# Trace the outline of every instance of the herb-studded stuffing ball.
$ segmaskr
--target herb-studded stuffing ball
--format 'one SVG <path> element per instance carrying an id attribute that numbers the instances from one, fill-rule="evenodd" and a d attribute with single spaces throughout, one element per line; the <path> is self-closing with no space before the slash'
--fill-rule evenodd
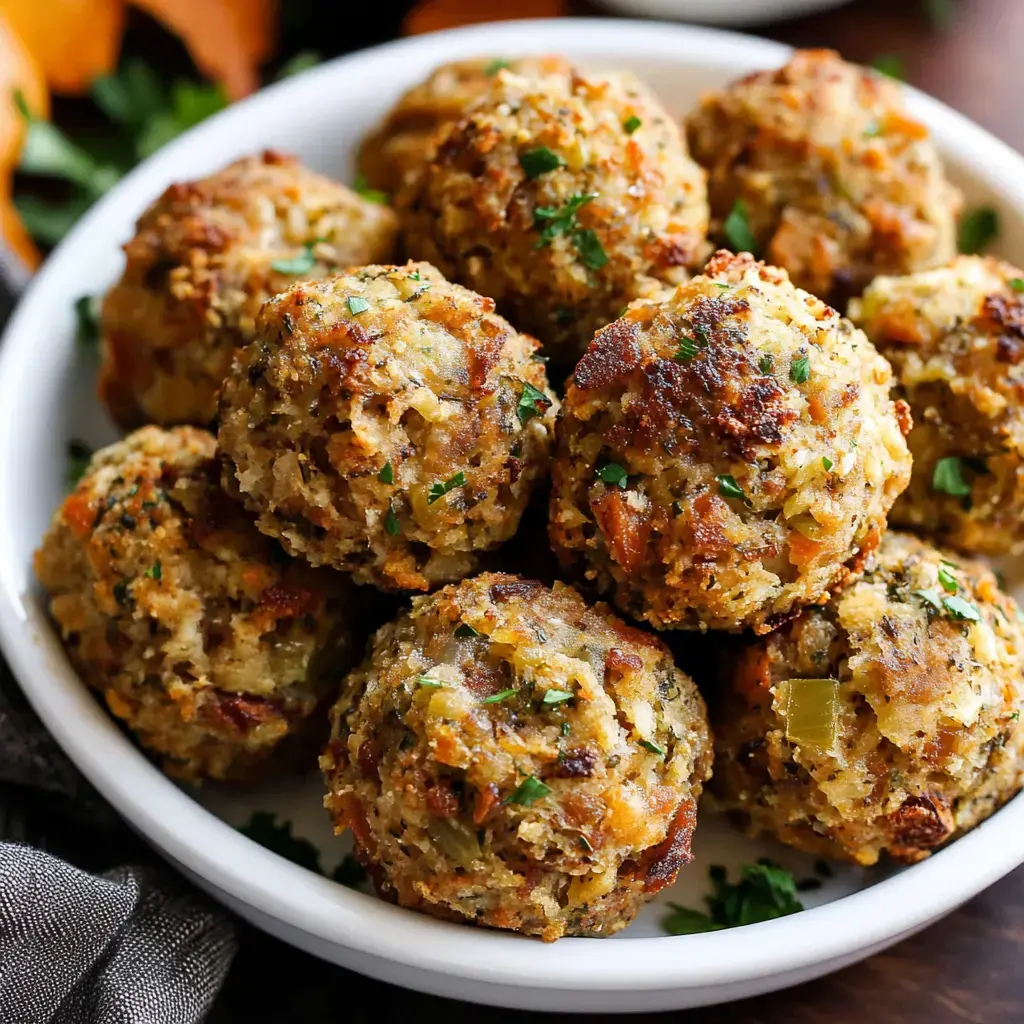
<path id="1" fill-rule="evenodd" d="M 572 364 L 598 328 L 613 320 L 631 299 L 656 295 L 662 282 L 677 283 L 706 255 L 707 206 L 703 173 L 688 155 L 677 127 L 651 94 L 630 74 L 591 78 L 577 73 L 528 78 L 503 69 L 495 75 L 489 90 L 461 120 L 448 125 L 432 160 L 407 179 L 396 200 L 407 253 L 434 263 L 451 278 L 497 300 L 499 310 L 521 328 L 539 336 L 556 359 Z"/>
<path id="2" fill-rule="evenodd" d="M 219 489 L 214 437 L 188 426 L 167 431 L 147 426 L 97 454 L 74 492 L 62 503 L 35 559 L 35 573 L 50 596 L 50 609 L 76 667 L 144 746 L 160 757 L 167 773 L 189 780 L 251 777 L 272 754 L 298 753 L 320 741 L 315 714 L 347 667 L 351 640 L 343 581 L 335 574 L 294 561 L 257 531 L 250 517 Z"/>
<path id="3" fill-rule="evenodd" d="M 99 392 L 115 420 L 126 429 L 144 422 L 208 424 L 216 413 L 216 392 L 229 368 L 234 349 L 252 339 L 255 315 L 265 300 L 297 279 L 318 278 L 353 264 L 377 262 L 391 257 L 397 228 L 395 216 L 388 207 L 366 201 L 350 189 L 303 167 L 296 159 L 269 151 L 234 163 L 203 180 L 172 185 L 139 219 L 134 237 L 125 245 L 126 265 L 122 278 L 108 293 L 102 307 L 103 362 Z"/>
<path id="4" fill-rule="evenodd" d="M 830 51 L 802 51 L 781 69 L 750 74 L 723 90 L 708 94 L 687 121 L 689 143 L 695 159 L 707 169 L 714 237 L 737 249 L 749 249 L 788 271 L 796 284 L 834 303 L 860 290 L 878 273 L 906 273 L 941 264 L 956 254 L 956 219 L 962 203 L 959 191 L 949 184 L 926 128 L 906 114 L 899 84 L 875 71 L 847 63 Z"/>
<path id="5" fill-rule="evenodd" d="M 513 535 L 535 484 L 548 473 L 557 402 L 548 387 L 536 340 L 519 333 L 493 312 L 494 302 L 449 282 L 428 263 L 410 263 L 404 266 L 368 266 L 322 282 L 299 283 L 271 299 L 259 314 L 257 339 L 238 356 L 221 398 L 219 444 L 226 461 L 225 480 L 258 515 L 259 528 L 314 564 L 330 564 L 385 589 L 423 590 L 470 574 L 482 554 Z"/>
<path id="6" fill-rule="evenodd" d="M 538 77 L 550 74 L 572 74 L 572 68 L 564 58 L 553 56 L 519 58 L 508 61 L 498 58 L 479 58 L 452 62 L 439 67 L 423 82 L 416 85 L 403 94 L 377 130 L 363 141 L 358 154 L 358 167 L 370 186 L 391 193 L 396 191 L 407 173 L 425 165 L 433 155 L 438 131 L 451 121 L 458 120 L 488 89 L 494 76 L 503 68 L 525 77 Z"/>
<path id="7" fill-rule="evenodd" d="M 967 551 L 994 555 L 1024 551 L 1024 294 L 1024 271 L 990 258 L 962 256 L 946 267 L 905 277 L 878 277 L 866 291 L 862 301 L 851 303 L 850 314 L 893 365 L 897 393 L 909 403 L 915 424 L 907 440 L 915 462 L 910 486 L 892 509 L 892 522 L 932 534 L 937 540 Z"/>
<path id="8" fill-rule="evenodd" d="M 884 531 L 887 511 L 910 477 L 910 460 L 903 434 L 909 424 L 905 408 L 889 400 L 890 368 L 861 333 L 820 300 L 792 286 L 784 271 L 720 251 L 705 270 L 661 303 L 634 302 L 623 317 L 599 332 L 573 375 L 564 400 L 551 502 L 549 536 L 563 566 L 579 571 L 624 610 L 660 628 L 771 629 L 806 605 L 819 602 L 861 565 Z"/>
<path id="9" fill-rule="evenodd" d="M 977 563 L 958 562 L 909 535 L 889 533 L 861 577 L 821 608 L 810 609 L 785 627 L 748 647 L 737 660 L 722 707 L 716 713 L 715 803 L 735 813 L 755 832 L 762 831 L 808 852 L 873 865 L 883 852 L 898 863 L 918 860 L 947 839 L 980 823 L 1020 788 L 1024 774 L 1022 656 L 1024 640 L 1014 602 L 1000 592 L 992 572 Z"/>
<path id="10" fill-rule="evenodd" d="M 673 882 L 680 867 L 688 862 L 699 794 L 710 773 L 710 745 L 705 708 L 696 688 L 657 638 L 624 624 L 603 605 L 589 607 L 574 589 L 557 582 L 553 588 L 512 575 L 486 574 L 415 600 L 411 611 L 378 632 L 367 660 L 349 675 L 332 716 L 332 738 L 321 761 L 328 787 L 327 806 L 338 830 L 352 830 L 358 855 L 368 863 L 382 893 L 428 913 L 555 939 L 563 935 L 608 935 L 626 926 L 647 898 Z"/>

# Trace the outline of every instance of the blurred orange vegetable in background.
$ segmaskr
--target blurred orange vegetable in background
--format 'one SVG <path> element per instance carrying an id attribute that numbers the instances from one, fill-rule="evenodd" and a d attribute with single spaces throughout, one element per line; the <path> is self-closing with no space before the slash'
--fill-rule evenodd
<path id="1" fill-rule="evenodd" d="M 49 118 L 49 89 L 59 93 L 86 94 L 97 79 L 113 73 L 117 66 L 126 12 L 126 0 L 0 0 L 0 234 L 7 248 L 32 269 L 39 263 L 39 254 L 12 204 L 12 182 L 25 132 L 25 123 L 13 98 L 20 91 L 34 118 Z M 221 85 L 229 99 L 239 99 L 259 85 L 259 65 L 272 54 L 276 27 L 277 0 L 129 0 L 131 4 L 181 38 L 198 70 Z"/>

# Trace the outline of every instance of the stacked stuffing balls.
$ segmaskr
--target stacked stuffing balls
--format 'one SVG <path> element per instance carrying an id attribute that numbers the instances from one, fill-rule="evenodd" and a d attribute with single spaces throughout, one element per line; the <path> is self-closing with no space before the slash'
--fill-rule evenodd
<path id="1" fill-rule="evenodd" d="M 369 187 L 355 192 L 278 153 L 249 157 L 196 182 L 174 185 L 140 218 L 122 277 L 103 301 L 100 395 L 127 437 L 96 454 L 56 514 L 35 562 L 71 660 L 143 747 L 184 780 L 253 779 L 320 762 L 328 811 L 385 898 L 438 917 L 553 939 L 616 933 L 691 860 L 699 805 L 818 857 L 911 863 L 988 817 L 1024 780 L 1024 636 L 1017 607 L 977 555 L 1023 550 L 1024 273 L 1003 262 L 954 254 L 959 201 L 924 127 L 907 115 L 897 84 L 826 52 L 807 52 L 704 97 L 683 129 L 633 75 L 583 72 L 561 56 L 449 63 L 406 92 L 358 153 Z M 656 631 L 675 631 L 675 649 L 692 665 L 707 633 L 734 634 L 712 671 L 685 673 Z M 852 295 L 847 318 L 830 304 Z"/>

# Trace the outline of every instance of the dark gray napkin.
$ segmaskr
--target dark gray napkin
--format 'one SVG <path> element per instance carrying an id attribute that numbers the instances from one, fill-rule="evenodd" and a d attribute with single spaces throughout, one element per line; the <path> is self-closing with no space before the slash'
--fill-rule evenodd
<path id="1" fill-rule="evenodd" d="M 64 756 L 25 703 L 6 666 L 0 661 L 0 938 L 0 1024 L 191 1024 L 203 1020 L 222 984 L 236 949 L 235 928 L 227 915 L 155 862 L 151 853 L 133 836 Z M 68 856 L 82 867 L 73 866 L 57 854 Z"/>

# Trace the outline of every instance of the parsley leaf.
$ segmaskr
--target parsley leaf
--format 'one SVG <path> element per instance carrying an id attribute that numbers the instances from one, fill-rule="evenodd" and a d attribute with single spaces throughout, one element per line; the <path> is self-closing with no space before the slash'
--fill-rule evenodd
<path id="1" fill-rule="evenodd" d="M 524 382 L 523 388 L 517 408 L 517 415 L 520 421 L 524 426 L 531 418 L 541 415 L 551 406 L 551 402 L 544 393 L 528 382 Z"/>
<path id="2" fill-rule="evenodd" d="M 999 221 L 997 212 L 992 207 L 979 207 L 966 213 L 960 223 L 958 235 L 958 252 L 965 254 L 977 254 L 999 235 Z"/>
<path id="3" fill-rule="evenodd" d="M 279 81 L 307 70 L 320 64 L 323 59 L 319 53 L 311 50 L 304 50 L 296 53 L 282 65 L 275 76 L 275 80 Z"/>
<path id="4" fill-rule="evenodd" d="M 792 874 L 769 860 L 763 859 L 754 864 L 742 866 L 739 883 L 729 883 L 725 868 L 713 866 L 709 871 L 713 889 L 712 895 L 704 898 L 710 912 L 706 915 L 688 908 L 674 907 L 674 912 L 665 919 L 664 928 L 672 934 L 686 934 L 740 926 L 774 919 L 802 911 L 803 907 L 796 894 L 796 884 Z"/>
<path id="5" fill-rule="evenodd" d="M 178 79 L 172 86 L 168 106 L 160 113 L 150 119 L 137 137 L 136 147 L 139 158 L 146 157 L 185 131 L 227 106 L 227 97 L 219 85 Z"/>
<path id="6" fill-rule="evenodd" d="M 1009 284 L 1013 291 L 1018 292 L 1024 292 L 1024 278 L 1017 277 L 1010 280 Z"/>
<path id="7" fill-rule="evenodd" d="M 580 228 L 576 221 L 576 214 L 584 206 L 597 197 L 597 193 L 576 193 L 561 207 L 537 206 L 534 211 L 534 227 L 542 228 L 535 248 L 542 248 L 548 245 L 559 235 L 568 234 L 584 265 L 593 270 L 601 269 L 608 261 L 608 256 L 596 234 L 592 229 Z"/>
<path id="8" fill-rule="evenodd" d="M 790 369 L 790 379 L 795 383 L 799 384 L 804 383 L 809 379 L 810 373 L 809 356 L 802 356 L 792 361 Z"/>
<path id="9" fill-rule="evenodd" d="M 666 753 L 665 749 L 656 743 L 646 739 L 641 739 L 638 744 L 645 749 L 659 756 L 664 757 Z"/>
<path id="10" fill-rule="evenodd" d="M 393 504 L 389 502 L 388 510 L 385 517 L 384 524 L 384 528 L 386 533 L 391 536 L 398 536 L 401 530 L 401 526 Z"/>
<path id="11" fill-rule="evenodd" d="M 623 128 L 627 135 L 631 135 L 642 125 L 642 121 L 637 115 L 632 115 L 623 122 Z"/>
<path id="12" fill-rule="evenodd" d="M 737 499 L 747 502 L 749 500 L 744 491 L 732 475 L 727 474 L 717 475 L 716 479 L 719 485 L 719 492 L 723 497 Z"/>
<path id="13" fill-rule="evenodd" d="M 383 467 L 379 472 L 377 476 L 377 481 L 390 485 L 394 483 L 394 470 L 390 461 L 387 461 Z"/>
<path id="14" fill-rule="evenodd" d="M 500 70 L 509 68 L 510 64 L 508 60 L 501 58 L 494 58 L 484 69 L 484 74 L 488 77 L 492 77 L 497 74 Z"/>
<path id="15" fill-rule="evenodd" d="M 760 359 L 758 365 L 760 372 L 764 374 L 769 374 L 773 368 L 773 358 L 771 354 L 765 354 Z"/>
<path id="16" fill-rule="evenodd" d="M 279 824 L 274 813 L 263 811 L 257 811 L 252 814 L 248 823 L 237 830 L 244 835 L 273 852 L 311 871 L 322 873 L 319 860 L 319 854 L 315 846 L 307 840 L 293 836 L 291 822 L 285 820 Z"/>
<path id="17" fill-rule="evenodd" d="M 628 474 L 624 467 L 617 463 L 613 462 L 609 462 L 597 470 L 597 477 L 610 486 L 617 486 L 622 489 L 626 489 Z"/>
<path id="18" fill-rule="evenodd" d="M 932 483 L 933 490 L 955 496 L 965 497 L 971 495 L 971 486 L 964 480 L 962 470 L 963 464 L 961 459 L 954 456 L 938 459 L 933 470 Z"/>
<path id="19" fill-rule="evenodd" d="M 91 449 L 81 441 L 77 439 L 72 439 L 67 444 L 67 459 L 66 482 L 69 487 L 74 487 L 87 471 L 92 455 Z"/>
<path id="20" fill-rule="evenodd" d="M 157 559 L 145 572 L 145 576 L 154 580 L 158 581 L 162 580 L 162 563 Z"/>
<path id="21" fill-rule="evenodd" d="M 364 176 L 360 174 L 356 178 L 353 184 L 353 190 L 363 198 L 368 201 L 381 205 L 387 205 L 389 201 L 389 197 L 387 193 L 369 186 Z"/>
<path id="22" fill-rule="evenodd" d="M 723 232 L 730 246 L 734 252 L 748 251 L 753 255 L 757 255 L 757 241 L 750 227 L 746 206 L 743 200 L 737 199 L 723 224 Z"/>
<path id="23" fill-rule="evenodd" d="M 698 353 L 699 349 L 694 339 L 688 336 L 683 336 L 679 342 L 679 348 L 673 358 L 676 362 L 689 363 Z"/>
<path id="24" fill-rule="evenodd" d="M 943 589 L 949 593 L 956 593 L 959 588 L 957 581 L 949 572 L 945 567 L 940 566 L 938 573 L 938 580 Z"/>
<path id="25" fill-rule="evenodd" d="M 520 153 L 519 163 L 528 178 L 533 179 L 558 168 L 564 166 L 564 162 L 560 156 L 546 146 Z"/>
<path id="26" fill-rule="evenodd" d="M 270 264 L 271 269 L 278 273 L 295 276 L 306 274 L 312 271 L 316 264 L 317 260 L 313 252 L 313 244 L 305 244 L 301 253 L 293 257 L 274 260 Z"/>
<path id="27" fill-rule="evenodd" d="M 548 706 L 552 706 L 560 704 L 570 700 L 575 696 L 572 692 L 551 688 L 546 690 L 542 700 L 542 704 Z"/>
<path id="28" fill-rule="evenodd" d="M 466 481 L 464 472 L 460 471 L 444 481 L 431 484 L 428 494 L 428 505 L 433 503 L 446 495 L 455 488 L 465 485 Z"/>
<path id="29" fill-rule="evenodd" d="M 942 611 L 941 596 L 934 590 L 929 589 L 927 590 L 918 590 L 912 591 L 913 595 L 918 597 L 935 611 L 938 612 Z"/>
<path id="30" fill-rule="evenodd" d="M 960 620 L 979 621 L 981 617 L 977 608 L 973 605 L 958 596 L 952 596 L 943 598 L 943 605 L 949 613 L 952 618 Z"/>
<path id="31" fill-rule="evenodd" d="M 463 622 L 455 629 L 454 634 L 455 638 L 465 639 L 478 637 L 481 635 L 478 631 L 468 624 Z"/>
<path id="32" fill-rule="evenodd" d="M 357 296 L 350 296 L 347 300 L 347 304 L 350 314 L 357 315 L 370 309 L 370 303 L 364 298 Z"/>
<path id="33" fill-rule="evenodd" d="M 609 258 L 598 236 L 591 228 L 578 229 L 571 234 L 571 238 L 582 263 L 590 270 L 598 270 L 604 267 L 608 262 Z"/>
<path id="34" fill-rule="evenodd" d="M 822 463 L 823 467 L 826 471 L 830 471 L 833 467 L 833 463 L 831 459 L 826 456 L 822 456 Z"/>
<path id="35" fill-rule="evenodd" d="M 496 704 L 516 695 L 517 691 L 515 688 L 509 688 L 481 699 L 480 703 L 485 704 Z"/>
<path id="36" fill-rule="evenodd" d="M 898 55 L 880 55 L 871 62 L 871 66 L 877 71 L 882 74 L 897 81 L 905 81 L 906 75 L 903 59 Z"/>
<path id="37" fill-rule="evenodd" d="M 524 780 L 503 802 L 504 805 L 517 804 L 528 806 L 537 800 L 545 797 L 550 794 L 552 789 L 532 775 Z"/>

